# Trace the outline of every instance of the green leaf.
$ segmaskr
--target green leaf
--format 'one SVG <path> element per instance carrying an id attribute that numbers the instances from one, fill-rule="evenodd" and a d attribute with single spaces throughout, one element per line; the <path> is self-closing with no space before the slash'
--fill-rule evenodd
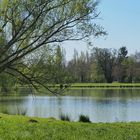
<path id="1" fill-rule="evenodd" d="M 2 11 L 6 11 L 8 6 L 9 0 L 2 0 L 0 3 L 0 4 Z"/>

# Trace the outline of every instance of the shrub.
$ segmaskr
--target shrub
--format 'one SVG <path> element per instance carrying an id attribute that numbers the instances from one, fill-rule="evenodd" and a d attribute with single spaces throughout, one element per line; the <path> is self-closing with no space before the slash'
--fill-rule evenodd
<path id="1" fill-rule="evenodd" d="M 79 118 L 79 122 L 91 122 L 88 116 L 82 115 L 80 115 Z"/>
<path id="2" fill-rule="evenodd" d="M 61 114 L 60 117 L 61 120 L 64 121 L 70 121 L 70 117 L 67 115 Z"/>

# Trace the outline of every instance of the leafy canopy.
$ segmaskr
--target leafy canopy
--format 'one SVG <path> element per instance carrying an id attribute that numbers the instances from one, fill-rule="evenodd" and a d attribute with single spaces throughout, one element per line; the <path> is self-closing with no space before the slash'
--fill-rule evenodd
<path id="1" fill-rule="evenodd" d="M 0 73 L 2 72 L 10 74 L 14 76 L 19 75 L 25 78 L 29 83 L 34 81 L 19 68 L 19 61 L 21 66 L 25 62 L 25 58 L 36 50 L 43 46 L 50 46 L 57 43 L 69 40 L 79 40 L 87 38 L 91 35 L 97 36 L 105 33 L 100 25 L 96 24 L 96 20 L 99 15 L 97 11 L 98 1 L 92 0 L 1 0 L 0 3 L 0 55 Z"/>

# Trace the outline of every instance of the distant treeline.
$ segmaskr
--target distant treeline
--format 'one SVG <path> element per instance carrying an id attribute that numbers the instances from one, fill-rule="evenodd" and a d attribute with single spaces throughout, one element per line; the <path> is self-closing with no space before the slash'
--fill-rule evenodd
<path id="1" fill-rule="evenodd" d="M 101 48 L 94 48 L 89 52 L 82 52 L 79 54 L 75 49 L 73 59 L 67 63 L 66 68 L 66 69 L 71 77 L 70 82 L 87 83 L 85 82 L 104 83 L 110 83 L 114 82 L 127 83 L 133 83 L 140 82 L 140 52 L 136 52 L 135 54 L 129 55 L 128 56 L 128 51 L 126 47 L 121 47 L 120 49 L 116 50 L 117 49 Z"/>
<path id="2" fill-rule="evenodd" d="M 1 90 L 8 91 L 7 87 L 14 86 L 15 92 L 18 85 L 23 85 L 21 84 L 27 83 L 26 79 L 29 78 L 33 81 L 37 80 L 44 84 L 52 84 L 75 83 L 110 83 L 114 82 L 127 83 L 136 83 L 140 82 L 140 52 L 135 52 L 137 53 L 128 56 L 128 51 L 126 47 L 121 47 L 120 49 L 104 48 L 94 48 L 85 52 L 81 52 L 79 53 L 75 48 L 73 57 L 70 61 L 66 61 L 66 55 L 65 50 L 60 47 L 61 46 L 56 46 L 54 50 L 52 47 L 44 47 L 38 51 L 31 54 L 22 60 L 18 61 L 18 67 L 20 66 L 21 71 L 24 71 L 26 77 L 23 79 L 17 71 L 17 77 L 13 77 L 9 73 L 5 74 L 1 74 L 0 77 Z"/>
<path id="3" fill-rule="evenodd" d="M 60 68 L 58 68 L 56 73 L 60 76 L 56 76 L 56 80 L 53 82 L 60 83 L 65 83 L 63 82 L 70 83 L 110 83 L 114 82 L 127 83 L 135 83 L 140 82 L 140 52 L 136 52 L 135 54 L 128 55 L 128 51 L 126 47 L 125 48 L 124 46 L 119 49 L 105 48 L 94 48 L 89 51 L 83 52 L 78 53 L 78 52 L 75 48 L 73 57 L 68 63 L 65 59 L 65 53 L 59 47 L 59 57 L 59 65 L 56 65 Z"/>

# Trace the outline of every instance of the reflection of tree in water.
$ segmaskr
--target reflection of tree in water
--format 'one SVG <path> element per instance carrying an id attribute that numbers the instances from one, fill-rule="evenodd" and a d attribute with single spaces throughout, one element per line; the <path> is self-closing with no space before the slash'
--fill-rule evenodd
<path id="1" fill-rule="evenodd" d="M 125 100 L 137 97 L 140 97 L 140 90 L 139 89 L 135 89 L 131 88 L 131 89 L 126 88 L 124 89 L 100 89 L 98 92 L 97 96 L 103 98 L 114 98 L 127 99 Z"/>
<path id="2" fill-rule="evenodd" d="M 65 114 L 65 112 L 63 112 L 62 107 L 62 98 L 60 97 L 59 96 L 57 101 L 58 107 L 58 117 L 59 117 L 63 114 Z"/>
<path id="3" fill-rule="evenodd" d="M 103 94 L 104 97 L 109 98 L 107 97 L 111 98 L 109 97 L 115 97 L 116 95 L 116 91 L 112 89 L 104 89 L 106 90 L 102 90 Z"/>
<path id="4" fill-rule="evenodd" d="M 82 98 L 84 95 L 84 91 L 85 90 L 81 89 L 81 94 Z"/>
<path id="5" fill-rule="evenodd" d="M 133 95 L 136 96 L 140 96 L 140 90 L 136 89 L 138 90 L 134 89 L 118 89 L 120 88 L 116 89 L 91 89 L 93 88 L 89 89 L 85 89 L 81 88 L 82 89 L 71 89 L 67 90 L 67 93 L 66 91 L 65 95 L 74 96 L 88 97 L 92 97 L 105 98 L 119 97 L 120 98 L 133 97 Z"/>
<path id="6" fill-rule="evenodd" d="M 110 104 L 110 105 L 114 103 L 114 100 L 110 99 L 107 99 L 103 98 L 105 99 L 97 98 L 96 101 L 97 103 L 105 105 Z"/>
<path id="7" fill-rule="evenodd" d="M 129 89 L 120 89 L 119 92 L 119 97 L 122 99 L 126 100 L 138 97 L 140 97 L 140 90 L 139 89 L 135 89 L 131 88 Z"/>
<path id="8" fill-rule="evenodd" d="M 13 108 L 13 106 L 11 111 L 11 108 L 5 107 L 0 108 L 0 112 L 5 114 L 14 115 L 24 115 L 24 117 L 27 113 L 27 108 L 17 106 Z"/>
<path id="9" fill-rule="evenodd" d="M 25 103 L 26 99 L 23 97 L 11 97 L 7 96 L 5 97 L 1 97 L 0 100 L 0 112 L 6 114 L 17 114 L 22 115 L 26 114 L 26 110 L 28 110 L 24 107 L 23 107 Z"/>
<path id="10" fill-rule="evenodd" d="M 124 98 L 123 98 L 119 100 L 118 101 L 117 105 L 118 103 L 118 116 L 119 116 L 118 120 L 121 121 L 127 121 L 128 119 L 128 111 L 129 107 L 128 109 L 128 103 L 129 103 L 128 99 Z"/>

